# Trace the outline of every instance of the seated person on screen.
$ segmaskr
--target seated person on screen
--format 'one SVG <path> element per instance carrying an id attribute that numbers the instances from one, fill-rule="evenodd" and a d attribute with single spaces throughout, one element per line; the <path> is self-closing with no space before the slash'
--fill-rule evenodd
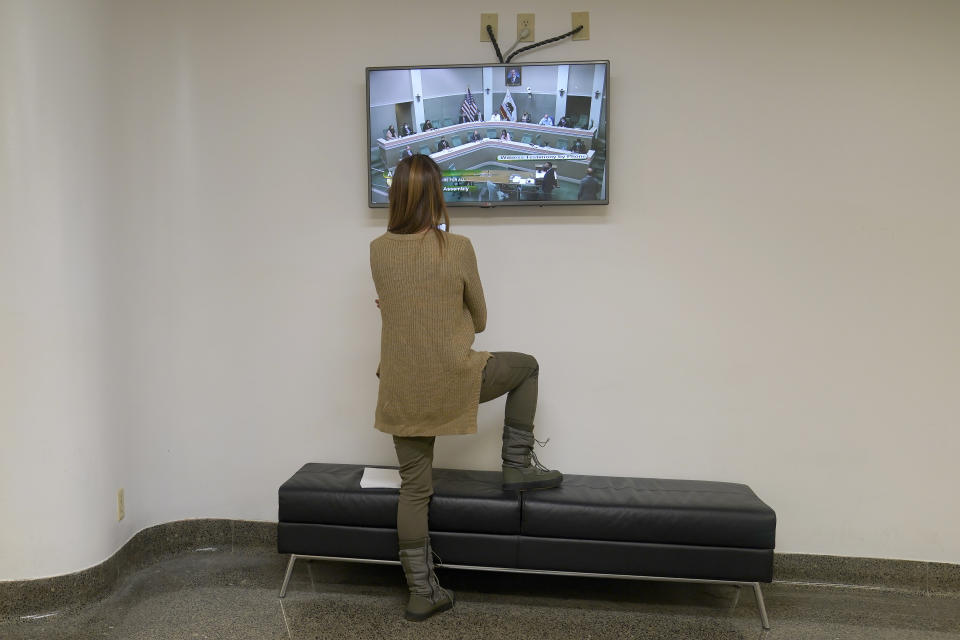
<path id="1" fill-rule="evenodd" d="M 437 147 L 438 152 L 445 150 L 451 146 L 449 142 L 444 139 L 446 138 L 442 136 L 439 141 Z"/>
<path id="2" fill-rule="evenodd" d="M 593 168 L 586 168 L 586 176 L 581 180 L 578 192 L 578 200 L 597 200 L 601 185 L 599 180 L 593 176 Z"/>
<path id="3" fill-rule="evenodd" d="M 475 130 L 469 135 L 468 140 L 470 142 L 477 142 L 482 140 L 483 138 L 478 130 Z"/>
<path id="4" fill-rule="evenodd" d="M 552 126 L 555 124 L 552 118 L 549 114 L 545 113 L 542 119 L 539 121 L 538 125 Z"/>
<path id="5" fill-rule="evenodd" d="M 531 117 L 529 113 L 528 112 L 524 112 L 521 117 L 520 122 L 526 123 L 530 123 L 531 121 Z"/>
<path id="6" fill-rule="evenodd" d="M 414 154 L 410 146 L 408 144 L 403 151 L 401 153 L 401 158 L 412 157 Z"/>
<path id="7" fill-rule="evenodd" d="M 494 111 L 490 118 L 490 121 L 500 121 L 501 117 L 498 111 Z"/>
<path id="8" fill-rule="evenodd" d="M 511 139 L 510 135 L 507 131 L 506 129 L 502 129 L 500 134 L 499 139 L 502 140 L 510 141 Z"/>
<path id="9" fill-rule="evenodd" d="M 384 138 L 388 140 L 397 138 L 393 125 L 389 125 L 385 134 Z"/>
<path id="10" fill-rule="evenodd" d="M 586 153 L 586 148 L 584 144 L 580 138 L 577 138 L 573 145 L 572 144 L 571 150 L 575 153 Z"/>
<path id="11" fill-rule="evenodd" d="M 423 131 L 425 132 L 431 130 L 435 128 L 434 126 L 428 118 L 424 123 L 423 127 Z"/>
<path id="12" fill-rule="evenodd" d="M 404 122 L 400 128 L 400 132 L 401 136 L 408 136 L 413 134 L 414 132 L 410 127 L 408 123 Z"/>
<path id="13" fill-rule="evenodd" d="M 566 116 L 564 116 L 560 118 L 560 119 L 557 123 L 558 128 L 559 127 L 569 127 L 568 122 Z"/>

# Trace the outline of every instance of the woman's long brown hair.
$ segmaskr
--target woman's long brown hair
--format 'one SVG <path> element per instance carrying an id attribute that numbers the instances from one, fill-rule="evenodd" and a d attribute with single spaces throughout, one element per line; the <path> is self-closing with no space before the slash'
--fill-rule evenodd
<path id="1" fill-rule="evenodd" d="M 388 231 L 399 234 L 412 234 L 431 228 L 436 232 L 442 250 L 446 239 L 444 233 L 436 227 L 441 221 L 450 229 L 449 218 L 443 195 L 441 170 L 428 155 L 416 154 L 402 160 L 395 169 L 389 193 L 389 212 Z"/>

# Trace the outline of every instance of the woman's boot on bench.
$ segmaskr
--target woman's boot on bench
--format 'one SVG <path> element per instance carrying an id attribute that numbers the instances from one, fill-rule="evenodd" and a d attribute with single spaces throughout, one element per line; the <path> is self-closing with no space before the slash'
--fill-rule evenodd
<path id="1" fill-rule="evenodd" d="M 540 463 L 532 449 L 535 441 L 532 431 L 526 430 L 504 425 L 502 455 L 503 490 L 522 490 L 554 488 L 561 484 L 563 477 L 560 471 L 548 469 Z"/>
<path id="2" fill-rule="evenodd" d="M 450 609 L 454 602 L 453 592 L 441 587 L 435 574 L 429 537 L 419 540 L 399 542 L 399 556 L 406 578 L 410 594 L 404 618 L 413 621 L 422 621 L 437 613 Z"/>

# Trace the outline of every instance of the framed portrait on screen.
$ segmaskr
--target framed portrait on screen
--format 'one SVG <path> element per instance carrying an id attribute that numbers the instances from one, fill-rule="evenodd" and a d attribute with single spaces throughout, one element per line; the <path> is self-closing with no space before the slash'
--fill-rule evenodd
<path id="1" fill-rule="evenodd" d="M 521 67 L 505 67 L 505 86 L 520 86 L 522 82 Z"/>

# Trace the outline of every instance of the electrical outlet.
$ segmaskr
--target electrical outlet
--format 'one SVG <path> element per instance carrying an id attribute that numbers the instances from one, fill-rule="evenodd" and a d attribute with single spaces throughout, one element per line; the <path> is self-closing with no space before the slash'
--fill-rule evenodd
<path id="1" fill-rule="evenodd" d="M 572 40 L 589 40 L 590 36 L 589 33 L 590 29 L 589 20 L 589 12 L 572 12 L 572 23 L 571 28 L 574 29 L 582 25 L 583 29 L 572 36 Z"/>
<path id="2" fill-rule="evenodd" d="M 117 511 L 118 521 L 124 520 L 125 514 L 124 490 L 122 487 L 117 493 Z"/>
<path id="3" fill-rule="evenodd" d="M 519 42 L 532 42 L 535 40 L 534 36 L 535 14 L 529 13 L 519 13 L 517 16 L 517 37 Z M 528 30 L 527 36 L 522 36 L 521 34 L 524 29 Z"/>
<path id="4" fill-rule="evenodd" d="M 494 38 L 499 40 L 498 31 L 498 13 L 481 13 L 481 41 L 486 42 L 490 42 L 490 37 L 486 30 L 488 25 L 492 27 Z"/>

